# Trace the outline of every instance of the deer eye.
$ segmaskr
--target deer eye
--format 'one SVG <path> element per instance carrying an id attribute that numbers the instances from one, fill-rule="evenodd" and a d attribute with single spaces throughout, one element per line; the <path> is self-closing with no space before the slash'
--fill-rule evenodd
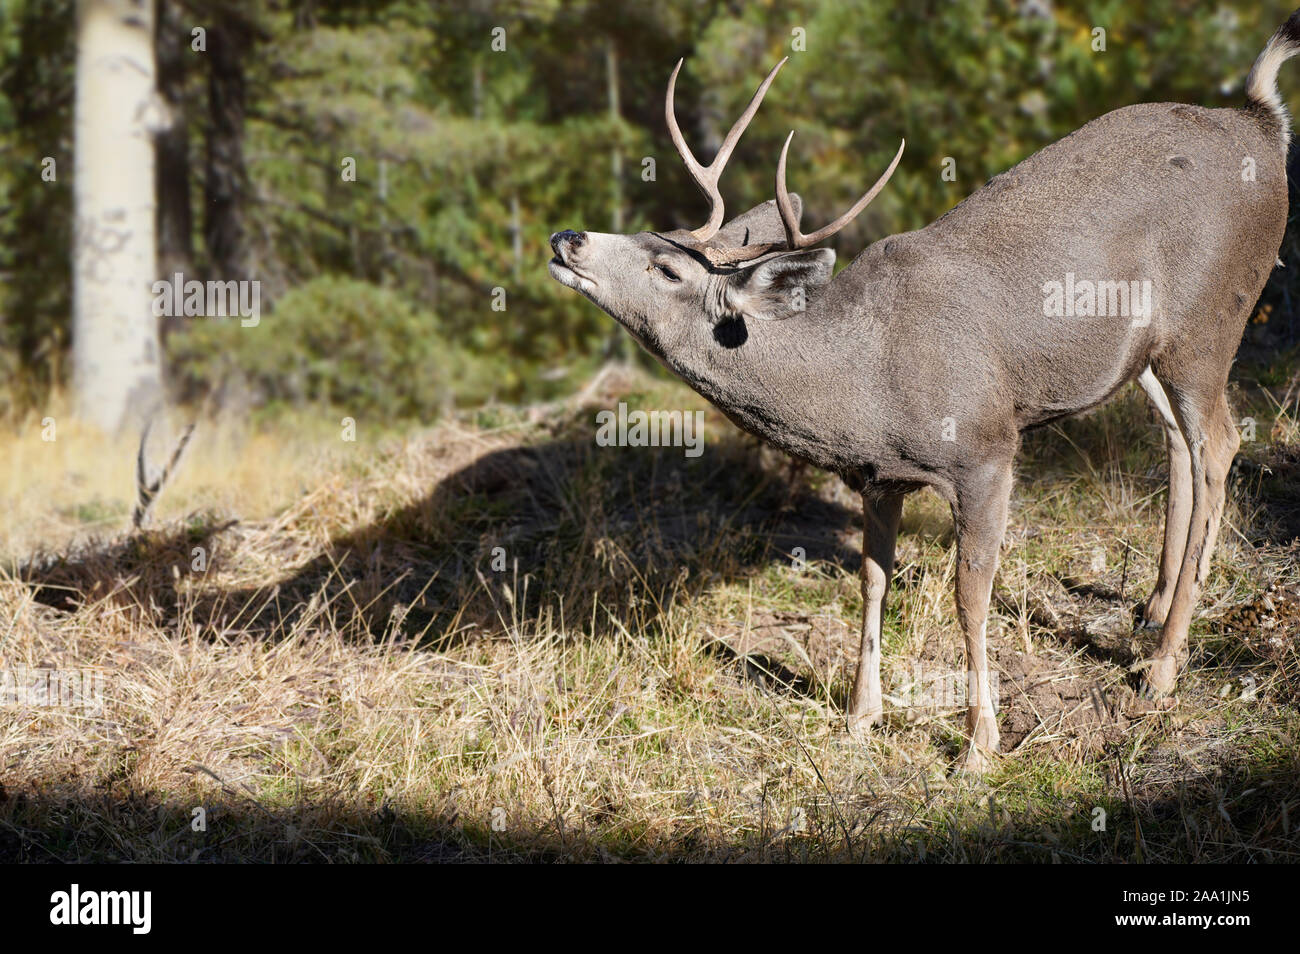
<path id="1" fill-rule="evenodd" d="M 679 275 L 667 266 L 659 263 L 655 263 L 650 266 L 651 270 L 657 271 L 661 275 L 670 282 L 679 283 L 681 280 Z"/>

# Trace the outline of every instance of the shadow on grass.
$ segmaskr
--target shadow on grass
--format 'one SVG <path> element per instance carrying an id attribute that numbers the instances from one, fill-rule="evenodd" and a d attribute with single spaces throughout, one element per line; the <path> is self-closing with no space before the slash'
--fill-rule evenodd
<path id="1" fill-rule="evenodd" d="M 655 862 L 895 862 L 1238 863 L 1293 862 L 1300 858 L 1300 836 L 1293 818 L 1300 795 L 1300 762 L 1293 751 L 1255 754 L 1165 782 L 1149 780 L 1135 794 L 1119 777 L 1106 781 L 1105 793 L 1034 789 L 1032 784 L 997 789 L 927 790 L 924 794 L 852 793 L 807 801 L 801 826 L 794 828 L 767 806 L 743 824 L 730 820 L 725 831 L 702 810 L 696 818 L 683 817 L 648 838 L 644 821 L 615 807 L 595 807 L 563 817 L 511 818 L 504 810 L 494 818 L 463 817 L 451 802 L 411 812 L 382 803 L 364 807 L 319 800 L 270 809 L 231 790 L 194 806 L 149 795 L 78 791 L 57 787 L 8 795 L 0 787 L 0 863 L 134 862 L 305 863 L 391 862 L 410 863 L 624 861 Z M 204 809 L 202 830 L 194 831 L 195 808 Z M 1094 829 L 1098 808 L 1105 812 L 1104 830 Z M 1112 774 L 1125 771 L 1117 754 Z"/>
<path id="2" fill-rule="evenodd" d="M 442 648 L 468 638 L 511 630 L 528 635 L 567 621 L 597 636 L 621 630 L 653 632 L 674 600 L 720 582 L 744 578 L 802 549 L 801 558 L 857 569 L 860 520 L 856 497 L 844 490 L 835 501 L 817 492 L 806 472 L 738 434 L 719 440 L 700 458 L 686 458 L 681 449 L 598 448 L 587 433 L 535 445 L 494 449 L 439 481 L 427 496 L 363 527 L 336 535 L 287 575 L 250 587 L 201 586 L 182 599 L 177 582 L 189 571 L 196 546 L 203 548 L 209 573 L 239 559 L 241 545 L 222 538 L 232 524 L 198 520 L 183 528 L 147 532 L 68 556 L 34 562 L 18 571 L 42 602 L 64 609 L 104 598 L 154 613 L 154 625 L 175 625 L 182 611 L 209 633 L 232 631 L 277 640 L 307 614 L 327 612 L 330 624 L 358 639 L 379 639 L 397 632 Z"/>

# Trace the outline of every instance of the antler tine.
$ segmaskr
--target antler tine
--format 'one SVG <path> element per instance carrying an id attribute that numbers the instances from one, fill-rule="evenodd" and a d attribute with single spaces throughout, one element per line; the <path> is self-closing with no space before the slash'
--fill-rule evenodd
<path id="1" fill-rule="evenodd" d="M 792 129 L 785 142 L 778 163 L 776 181 L 776 201 L 785 230 L 788 247 L 793 250 L 810 247 L 834 235 L 861 213 L 883 188 L 892 175 L 900 161 L 905 147 L 905 138 L 901 143 L 898 151 L 888 168 L 872 187 L 847 211 L 830 224 L 809 235 L 805 235 L 799 231 L 799 220 L 793 208 L 786 185 L 786 170 L 788 149 L 794 133 Z"/>
<path id="2" fill-rule="evenodd" d="M 785 56 L 770 72 L 754 94 L 745 110 L 730 129 L 712 162 L 706 167 L 700 164 L 686 143 L 675 117 L 674 107 L 675 83 L 685 58 L 679 59 L 670 76 L 665 101 L 665 117 L 673 143 L 696 184 L 711 203 L 710 215 L 705 225 L 691 232 L 696 241 L 704 242 L 716 235 L 723 222 L 725 208 L 718 186 L 720 176 L 741 136 L 753 118 L 776 75 L 789 58 Z"/>

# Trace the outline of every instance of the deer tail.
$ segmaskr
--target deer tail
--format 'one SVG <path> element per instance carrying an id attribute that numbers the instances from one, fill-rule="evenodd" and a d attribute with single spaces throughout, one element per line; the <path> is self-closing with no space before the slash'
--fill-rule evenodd
<path id="1" fill-rule="evenodd" d="M 1258 115 L 1273 132 L 1280 137 L 1284 148 L 1289 145 L 1291 134 L 1291 119 L 1277 88 L 1277 75 L 1283 63 L 1300 53 L 1300 10 L 1296 10 L 1274 34 L 1256 60 L 1246 80 L 1246 108 Z"/>

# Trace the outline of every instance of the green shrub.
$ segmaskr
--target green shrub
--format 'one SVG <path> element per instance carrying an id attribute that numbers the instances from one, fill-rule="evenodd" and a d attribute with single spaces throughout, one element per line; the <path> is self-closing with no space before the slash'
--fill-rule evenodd
<path id="1" fill-rule="evenodd" d="M 322 275 L 285 293 L 255 327 L 243 327 L 237 318 L 164 319 L 186 324 L 167 337 L 173 376 L 187 396 L 192 396 L 233 375 L 243 379 L 257 403 L 326 404 L 357 414 L 382 414 L 395 417 L 430 417 L 459 395 L 478 390 L 473 360 L 445 342 L 436 317 L 395 290 L 347 277 Z"/>

